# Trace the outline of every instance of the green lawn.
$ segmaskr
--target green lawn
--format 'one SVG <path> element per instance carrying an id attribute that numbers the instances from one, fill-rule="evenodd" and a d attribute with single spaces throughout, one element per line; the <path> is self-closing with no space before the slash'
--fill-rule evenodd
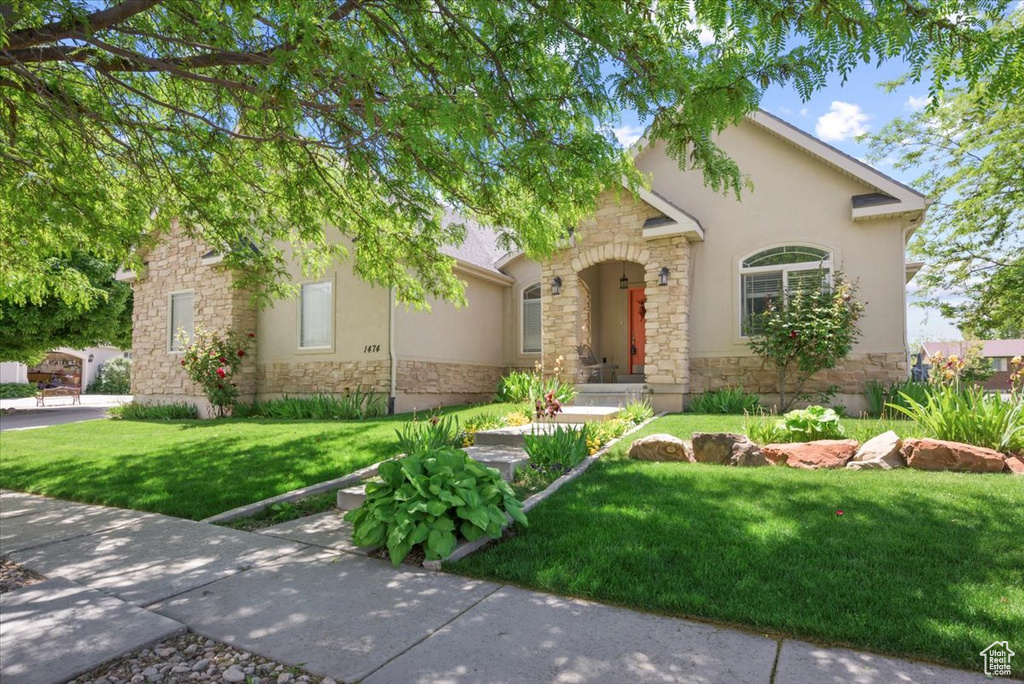
<path id="1" fill-rule="evenodd" d="M 530 513 L 530 526 L 514 537 L 450 566 L 455 572 L 666 614 L 697 617 L 772 632 L 977 669 L 979 652 L 996 639 L 1024 644 L 1024 480 L 1003 475 L 976 475 L 911 471 L 809 471 L 781 468 L 741 469 L 697 464 L 641 463 L 615 458 L 624 445 Z M 669 415 L 640 433 L 669 432 L 685 437 L 693 430 L 736 430 L 743 418 Z M 859 430 L 863 421 L 847 421 L 848 429 Z"/>
<path id="2" fill-rule="evenodd" d="M 348 422 L 320 421 L 234 420 L 157 422 L 104 420 L 56 426 L 45 429 L 3 433 L 0 451 L 0 487 L 43 494 L 64 499 L 156 512 L 197 520 L 237 507 L 308 485 L 336 478 L 396 454 L 395 429 L 413 416 L 401 415 L 378 419 Z M 453 411 L 462 419 L 483 411 L 511 410 L 511 405 L 491 405 Z"/>

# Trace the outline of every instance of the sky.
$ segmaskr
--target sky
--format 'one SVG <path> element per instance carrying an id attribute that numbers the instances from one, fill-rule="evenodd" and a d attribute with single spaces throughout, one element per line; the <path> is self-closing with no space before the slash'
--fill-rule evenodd
<path id="1" fill-rule="evenodd" d="M 809 101 L 803 102 L 795 89 L 775 86 L 768 90 L 761 103 L 762 108 L 849 154 L 866 162 L 867 146 L 854 140 L 859 134 L 879 132 L 888 121 L 922 108 L 927 104 L 927 83 L 907 84 L 889 94 L 879 84 L 898 78 L 908 70 L 901 62 L 889 61 L 880 66 L 862 65 L 851 73 L 845 84 L 838 75 L 831 78 L 827 86 L 816 92 Z M 908 339 L 912 344 L 924 340 L 962 340 L 960 332 L 934 308 L 924 309 L 915 304 L 913 280 L 908 287 L 907 325 Z M 621 143 L 628 146 L 643 133 L 643 125 L 636 117 L 627 115 L 615 132 Z M 871 164 L 880 171 L 910 186 L 923 170 L 901 172 L 884 162 Z"/>

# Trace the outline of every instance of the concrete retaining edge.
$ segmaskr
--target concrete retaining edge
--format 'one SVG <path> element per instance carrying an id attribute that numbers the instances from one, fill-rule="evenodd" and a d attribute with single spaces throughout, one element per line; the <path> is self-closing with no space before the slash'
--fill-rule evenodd
<path id="1" fill-rule="evenodd" d="M 342 489 L 357 483 L 376 474 L 381 461 L 342 477 L 305 487 L 220 513 L 199 521 L 212 524 L 226 522 L 240 518 L 252 516 L 277 503 L 288 502 L 335 489 Z"/>
<path id="2" fill-rule="evenodd" d="M 580 476 L 597 460 L 621 440 L 634 433 L 667 413 L 661 412 L 635 426 L 618 437 L 610 441 L 599 450 L 553 482 L 546 488 L 523 501 L 523 512 L 528 512 L 551 496 L 564 485 Z M 442 560 L 424 560 L 423 567 L 428 570 L 440 572 L 444 563 L 459 560 L 466 557 L 495 540 L 485 536 L 472 542 L 466 541 L 461 542 L 449 556 Z M 506 514 L 508 521 L 512 523 L 511 517 Z"/>

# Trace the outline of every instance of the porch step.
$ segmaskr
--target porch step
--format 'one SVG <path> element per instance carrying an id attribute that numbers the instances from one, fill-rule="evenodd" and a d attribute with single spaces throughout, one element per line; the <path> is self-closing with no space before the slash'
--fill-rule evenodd
<path id="1" fill-rule="evenodd" d="M 559 427 L 581 427 L 581 424 L 565 424 L 541 423 L 535 424 L 531 423 L 526 425 L 475 432 L 475 446 L 488 446 L 523 447 L 525 443 L 525 435 L 534 433 L 541 434 L 554 432 Z"/>
<path id="2" fill-rule="evenodd" d="M 597 422 L 611 420 L 617 417 L 621 411 L 618 406 L 610 405 L 571 405 L 562 407 L 562 411 L 553 418 L 554 422 L 562 424 L 571 424 Z"/>
<path id="3" fill-rule="evenodd" d="M 528 458 L 522 448 L 516 447 L 485 445 L 477 444 L 471 447 L 464 448 L 465 452 L 473 459 L 485 466 L 497 469 L 506 481 L 511 482 L 514 478 L 516 469 L 528 462 Z"/>
<path id="4" fill-rule="evenodd" d="M 359 508 L 366 500 L 365 485 L 358 485 L 337 491 L 337 495 L 336 506 L 338 510 L 345 511 L 353 510 Z"/>
<path id="5" fill-rule="evenodd" d="M 617 374 L 617 382 L 623 384 L 644 384 L 644 374 Z"/>
<path id="6" fill-rule="evenodd" d="M 649 387 L 643 383 L 593 383 L 576 385 L 577 396 L 573 402 L 575 406 L 612 407 L 621 407 L 632 401 L 648 399 L 652 393 Z"/>

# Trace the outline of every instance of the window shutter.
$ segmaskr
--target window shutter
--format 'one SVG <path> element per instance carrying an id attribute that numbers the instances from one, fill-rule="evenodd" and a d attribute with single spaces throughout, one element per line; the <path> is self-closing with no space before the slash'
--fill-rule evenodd
<path id="1" fill-rule="evenodd" d="M 330 347 L 332 339 L 332 307 L 331 282 L 320 282 L 301 285 L 300 304 L 300 348 L 313 348 Z"/>

